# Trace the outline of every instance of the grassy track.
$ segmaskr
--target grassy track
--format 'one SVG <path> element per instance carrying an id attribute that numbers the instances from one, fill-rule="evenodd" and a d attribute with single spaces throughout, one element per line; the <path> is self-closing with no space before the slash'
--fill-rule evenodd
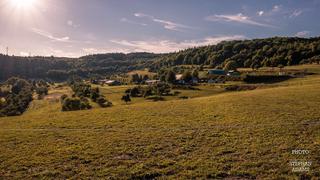
<path id="1" fill-rule="evenodd" d="M 45 100 L 39 101 L 33 101 L 34 105 L 21 117 L 0 118 L 0 177 L 7 178 L 51 178 L 55 179 L 76 178 L 166 178 L 178 179 L 201 178 L 294 179 L 302 174 L 292 172 L 289 162 L 295 159 L 305 159 L 313 162 L 308 174 L 316 178 L 320 178 L 320 90 L 320 76 L 316 75 L 300 79 L 295 79 L 280 83 L 279 87 L 265 88 L 252 91 L 221 93 L 208 92 L 187 100 L 173 100 L 161 102 L 146 102 L 142 99 L 134 101 L 132 105 L 124 105 L 118 100 L 121 95 L 122 90 L 104 88 L 102 92 L 110 99 L 115 101 L 115 106 L 107 109 L 97 108 L 88 111 L 66 112 L 60 112 L 60 103 Z M 306 149 L 310 151 L 309 155 L 299 156 L 290 154 L 293 149 Z"/>

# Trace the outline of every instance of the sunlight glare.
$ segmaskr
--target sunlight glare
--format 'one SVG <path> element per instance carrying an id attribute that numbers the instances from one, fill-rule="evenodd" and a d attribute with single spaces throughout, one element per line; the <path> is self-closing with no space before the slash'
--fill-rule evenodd
<path id="1" fill-rule="evenodd" d="M 16 8 L 22 8 L 27 9 L 33 7 L 34 4 L 36 0 L 9 0 L 12 6 Z"/>

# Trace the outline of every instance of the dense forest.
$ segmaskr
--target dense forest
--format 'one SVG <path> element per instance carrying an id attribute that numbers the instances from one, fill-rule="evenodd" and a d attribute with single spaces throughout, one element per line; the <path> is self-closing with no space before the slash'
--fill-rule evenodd
<path id="1" fill-rule="evenodd" d="M 285 66 L 290 65 L 294 65 L 308 63 L 319 63 L 320 55 L 320 38 L 297 38 L 275 37 L 274 38 L 260 39 L 237 41 L 232 41 L 222 42 L 216 45 L 212 45 L 198 48 L 192 48 L 175 53 L 162 56 L 148 65 L 154 70 L 164 67 L 170 67 L 178 65 L 209 65 L 212 67 L 221 67 L 230 66 L 258 68 L 264 66 L 271 66 L 275 67 L 281 65 Z"/>
<path id="2" fill-rule="evenodd" d="M 0 82 L 14 76 L 31 79 L 47 79 L 55 81 L 63 81 L 72 76 L 79 76 L 85 78 L 89 78 L 110 75 L 117 73 L 124 73 L 133 70 L 148 68 L 152 71 L 157 72 L 161 69 L 179 65 L 206 65 L 213 68 L 236 67 L 245 67 L 258 68 L 264 66 L 283 66 L 310 63 L 319 63 L 320 55 L 320 37 L 312 38 L 301 38 L 276 37 L 272 38 L 237 41 L 227 41 L 214 45 L 192 48 L 173 53 L 164 54 L 142 53 L 131 53 L 127 54 L 121 53 L 114 53 L 91 55 L 75 58 L 39 57 L 21 57 L 0 55 Z"/>
<path id="3" fill-rule="evenodd" d="M 78 58 L 68 58 L 46 57 L 24 57 L 0 55 L 0 81 L 3 81 L 13 76 L 29 79 L 49 79 L 55 81 L 65 81 L 70 77 L 76 75 L 84 78 L 101 76 L 110 75 L 114 73 L 129 72 L 127 71 L 144 68 L 146 62 L 160 56 L 161 55 L 150 53 L 131 53 L 127 54 L 121 53 L 110 53 L 108 54 L 101 54 L 85 56 Z"/>

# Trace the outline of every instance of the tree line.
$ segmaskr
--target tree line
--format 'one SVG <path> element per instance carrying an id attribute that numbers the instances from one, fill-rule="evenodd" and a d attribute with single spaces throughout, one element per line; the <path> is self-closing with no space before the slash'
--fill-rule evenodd
<path id="1" fill-rule="evenodd" d="M 122 72 L 125 73 L 132 70 L 144 68 L 146 62 L 160 56 L 159 54 L 147 53 L 132 53 L 128 54 L 120 53 L 110 53 L 106 54 L 101 54 L 84 56 L 79 58 L 73 58 L 45 57 L 29 57 L 9 56 L 0 54 L 0 81 L 4 81 L 9 78 L 14 76 L 29 79 L 43 79 L 55 81 L 65 81 L 74 76 L 79 76 L 83 78 L 100 77 L 104 77 L 104 76 Z"/>
<path id="2" fill-rule="evenodd" d="M 180 65 L 206 65 L 215 68 L 219 68 L 232 69 L 240 67 L 257 68 L 265 66 L 276 67 L 280 65 L 286 66 L 293 65 L 311 63 L 320 63 L 320 37 L 312 38 L 300 38 L 278 37 L 273 38 L 259 39 L 236 41 L 228 41 L 222 42 L 216 45 L 211 45 L 202 47 L 192 48 L 178 52 L 164 55 L 149 63 L 150 68 L 154 71 L 156 71 L 162 68 L 170 67 Z"/>
<path id="3" fill-rule="evenodd" d="M 276 67 L 280 65 L 284 66 L 311 63 L 320 63 L 320 38 L 275 37 L 273 38 L 259 39 L 236 41 L 227 41 L 214 45 L 192 48 L 173 53 L 164 54 L 142 53 L 131 53 L 127 54 L 121 53 L 113 53 L 90 55 L 77 58 L 39 57 L 23 57 L 0 55 L 0 81 L 3 81 L 11 77 L 16 76 L 27 79 L 43 79 L 57 81 L 64 81 L 73 76 L 79 76 L 83 78 L 97 78 L 115 74 L 124 73 L 134 70 L 148 68 L 153 72 L 157 72 L 161 69 L 181 65 L 204 65 L 216 68 L 234 69 L 240 67 L 257 68 L 265 66 L 269 66 Z"/>

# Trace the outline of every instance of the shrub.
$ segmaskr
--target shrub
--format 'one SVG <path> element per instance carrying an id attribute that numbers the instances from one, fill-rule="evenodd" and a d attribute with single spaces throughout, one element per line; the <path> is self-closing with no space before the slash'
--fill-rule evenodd
<path id="1" fill-rule="evenodd" d="M 38 95 L 38 99 L 42 99 L 45 95 L 48 95 L 48 87 L 46 86 L 41 86 L 36 88 L 36 92 Z"/>
<path id="2" fill-rule="evenodd" d="M 105 99 L 105 97 L 99 96 L 101 97 L 97 98 L 97 101 L 96 101 L 100 107 L 108 107 L 112 106 L 112 103 Z"/>
<path id="3" fill-rule="evenodd" d="M 189 97 L 185 96 L 181 96 L 178 98 L 183 99 L 189 99 Z"/>
<path id="4" fill-rule="evenodd" d="M 62 111 L 75 111 L 80 110 L 91 109 L 91 107 L 89 103 L 85 101 L 81 101 L 81 99 L 77 98 L 70 98 L 68 97 L 63 100 L 62 109 Z"/>
<path id="5" fill-rule="evenodd" d="M 61 103 L 63 103 L 63 102 L 68 96 L 69 95 L 63 94 L 60 98 Z"/>
<path id="6" fill-rule="evenodd" d="M 128 102 L 131 102 L 131 99 L 129 94 L 125 94 L 127 95 L 122 96 L 121 100 L 124 101 L 125 101 L 126 105 Z"/>
<path id="7" fill-rule="evenodd" d="M 33 93 L 32 86 L 30 83 L 23 79 L 17 78 L 11 78 L 5 83 L 8 85 L 12 86 L 11 91 L 5 98 L 5 102 L 1 106 L 0 112 L 1 116 L 12 116 L 21 115 L 28 108 L 29 104 L 32 100 L 32 95 Z"/>

